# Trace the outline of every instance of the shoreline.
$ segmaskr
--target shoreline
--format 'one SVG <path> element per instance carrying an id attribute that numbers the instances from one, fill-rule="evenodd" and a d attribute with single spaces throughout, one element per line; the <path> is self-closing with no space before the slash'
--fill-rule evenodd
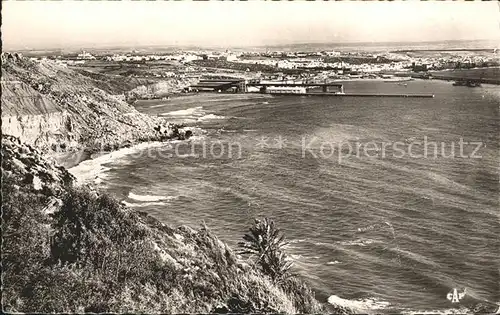
<path id="1" fill-rule="evenodd" d="M 108 142 L 95 142 L 90 144 L 83 142 L 81 143 L 82 147 L 73 151 L 62 152 L 54 151 L 49 151 L 43 154 L 45 157 L 68 169 L 73 168 L 88 160 L 92 160 L 102 156 L 112 154 L 115 152 L 127 149 L 132 149 L 145 143 L 168 143 L 172 141 L 182 141 L 187 140 L 193 136 L 192 128 L 183 124 L 173 123 L 164 122 L 166 123 L 158 125 L 153 128 L 144 135 L 138 135 L 131 137 L 133 139 L 114 139 Z M 162 118 L 160 117 L 142 113 L 142 115 L 146 115 L 152 118 Z M 133 127 L 141 128 L 139 125 L 133 125 Z"/>
<path id="2" fill-rule="evenodd" d="M 45 157 L 52 160 L 59 165 L 65 168 L 65 169 L 69 169 L 76 166 L 81 163 L 91 158 L 91 152 L 85 149 L 75 150 L 77 151 L 66 152 L 62 152 L 58 153 L 56 152 L 48 153 Z"/>
<path id="3" fill-rule="evenodd" d="M 79 184 L 89 183 L 98 184 L 100 183 L 102 179 L 99 175 L 109 169 L 104 165 L 112 161 L 128 155 L 136 153 L 148 148 L 162 147 L 163 146 L 170 145 L 172 141 L 185 141 L 183 140 L 171 140 L 169 141 L 151 141 L 141 142 L 128 147 L 121 148 L 110 152 L 103 152 L 97 156 L 88 155 L 86 159 L 82 159 L 76 164 L 66 169 L 74 176 Z"/>
<path id="4" fill-rule="evenodd" d="M 222 93 L 212 92 L 196 92 L 198 93 L 193 93 L 177 94 L 173 96 L 171 95 L 169 99 L 160 99 L 162 98 L 154 99 L 142 99 L 134 101 L 134 105 L 143 105 L 151 103 L 160 103 L 165 104 L 171 102 L 175 104 L 175 101 L 182 100 L 186 100 L 202 98 L 214 98 L 218 95 L 225 95 L 223 96 L 233 95 L 237 98 L 241 98 L 245 95 L 253 95 L 251 96 L 259 95 L 259 93 L 226 93 L 220 92 Z M 267 98 L 264 93 L 261 98 Z"/>

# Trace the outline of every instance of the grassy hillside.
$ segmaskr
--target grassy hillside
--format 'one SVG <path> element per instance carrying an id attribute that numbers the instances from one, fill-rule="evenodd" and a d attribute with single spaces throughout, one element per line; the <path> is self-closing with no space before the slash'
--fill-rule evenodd
<path id="1" fill-rule="evenodd" d="M 311 290 L 287 269 L 283 252 L 276 251 L 277 255 L 265 255 L 266 259 L 256 260 L 249 258 L 244 260 L 204 226 L 197 230 L 186 227 L 173 228 L 145 214 L 131 211 L 112 197 L 88 187 L 74 187 L 73 178 L 66 170 L 44 160 L 38 151 L 10 136 L 2 137 L 2 183 L 3 241 L 2 245 L 3 309 L 9 312 L 143 312 L 150 313 L 264 312 L 313 313 L 324 311 L 323 307 L 316 301 Z M 246 249 L 257 248 L 247 245 Z"/>

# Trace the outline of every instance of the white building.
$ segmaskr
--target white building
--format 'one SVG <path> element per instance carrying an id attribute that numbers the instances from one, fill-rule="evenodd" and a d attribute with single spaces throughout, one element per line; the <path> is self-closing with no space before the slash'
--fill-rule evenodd
<path id="1" fill-rule="evenodd" d="M 305 87 L 278 87 L 272 86 L 266 88 L 266 93 L 275 94 L 305 94 L 307 91 Z"/>
<path id="2" fill-rule="evenodd" d="M 93 55 L 85 51 L 81 51 L 83 52 L 77 55 L 77 59 L 84 60 L 92 60 L 96 59 Z"/>
<path id="3" fill-rule="evenodd" d="M 196 55 L 192 54 L 187 54 L 189 55 L 183 55 L 181 59 L 184 62 L 190 62 L 195 60 L 199 60 L 202 59 L 202 58 Z"/>
<path id="4" fill-rule="evenodd" d="M 230 62 L 233 62 L 238 60 L 238 57 L 237 56 L 233 54 L 229 54 L 228 56 L 227 54 L 226 60 Z"/>
<path id="5" fill-rule="evenodd" d="M 68 60 L 66 61 L 67 65 L 76 65 L 83 64 L 86 62 L 83 60 Z"/>
<path id="6" fill-rule="evenodd" d="M 123 55 L 113 54 L 115 55 L 106 57 L 106 60 L 111 61 L 122 61 L 126 60 L 127 57 Z"/>

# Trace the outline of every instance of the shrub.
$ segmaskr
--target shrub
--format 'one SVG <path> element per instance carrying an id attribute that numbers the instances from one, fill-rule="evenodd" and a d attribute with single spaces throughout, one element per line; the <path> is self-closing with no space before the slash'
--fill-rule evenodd
<path id="1" fill-rule="evenodd" d="M 16 305 L 30 292 L 26 290 L 33 274 L 44 267 L 44 262 L 48 257 L 47 247 L 49 242 L 46 218 L 39 211 L 39 205 L 44 204 L 48 198 L 40 194 L 28 194 L 24 192 L 15 185 L 13 179 L 2 174 L 2 292 L 2 305 L 5 310 L 16 310 Z"/>
<path id="2" fill-rule="evenodd" d="M 320 303 L 315 299 L 315 295 L 313 291 L 303 282 L 298 277 L 292 276 L 288 277 L 281 282 L 281 286 L 286 294 L 289 295 L 294 304 L 294 308 L 295 307 L 299 313 L 320 313 L 325 311 Z"/>
<path id="3" fill-rule="evenodd" d="M 3 203 L 3 245 L 2 250 L 3 310 L 11 312 L 77 312 L 143 312 L 147 313 L 248 312 L 296 313 L 298 309 L 308 313 L 316 311 L 313 293 L 301 283 L 289 284 L 293 277 L 285 277 L 290 264 L 281 248 L 285 244 L 284 239 L 271 221 L 258 221 L 245 239 L 249 242 L 245 249 L 260 256 L 259 269 L 241 263 L 230 248 L 205 227 L 197 231 L 186 228 L 173 229 L 150 217 L 130 211 L 113 198 L 85 188 L 66 187 L 61 207 L 50 215 L 43 210 L 51 198 L 39 192 L 21 190 L 14 178 L 6 183 L 5 178 L 2 185 Z"/>
<path id="4" fill-rule="evenodd" d="M 60 261 L 64 263 L 75 263 L 86 264 L 90 263 L 96 268 L 102 268 L 105 263 L 106 258 L 115 253 L 107 252 L 111 249 L 122 249 L 126 246 L 131 246 L 134 242 L 143 240 L 146 234 L 145 230 L 138 227 L 137 223 L 138 219 L 136 215 L 125 212 L 119 202 L 105 194 L 100 195 L 86 188 L 70 188 L 63 201 L 63 205 L 60 210 L 54 214 L 54 220 L 53 227 L 56 231 L 51 243 L 51 251 L 54 261 Z"/>

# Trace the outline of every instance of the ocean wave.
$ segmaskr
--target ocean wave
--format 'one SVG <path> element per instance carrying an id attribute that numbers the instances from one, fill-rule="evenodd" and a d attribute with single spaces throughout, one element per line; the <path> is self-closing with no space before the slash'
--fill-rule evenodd
<path id="1" fill-rule="evenodd" d="M 93 164 L 93 160 L 82 161 L 79 165 L 69 169 L 68 170 L 71 174 L 76 177 L 76 181 L 80 184 L 87 183 L 101 184 L 104 180 L 106 172 L 110 170 L 110 168 L 102 166 L 103 163 L 95 162 Z"/>
<path id="2" fill-rule="evenodd" d="M 357 239 L 355 240 L 343 241 L 339 242 L 340 245 L 347 246 L 361 246 L 363 247 L 371 244 L 375 244 L 384 243 L 381 241 L 369 239 Z"/>
<path id="3" fill-rule="evenodd" d="M 198 118 L 198 121 L 212 120 L 225 119 L 226 117 L 213 114 L 209 114 L 207 115 L 206 115 L 202 117 Z"/>
<path id="4" fill-rule="evenodd" d="M 165 104 L 159 104 L 157 105 L 153 105 L 148 108 L 156 108 L 165 106 Z"/>
<path id="5" fill-rule="evenodd" d="M 197 142 L 205 140 L 207 137 L 203 135 L 198 135 L 194 136 L 191 136 L 188 140 L 193 142 Z M 184 142 L 184 140 L 180 140 L 177 142 Z"/>
<path id="6" fill-rule="evenodd" d="M 376 298 L 370 298 L 355 300 L 344 299 L 340 297 L 335 295 L 331 295 L 328 299 L 328 303 L 334 305 L 343 306 L 351 309 L 355 311 L 355 312 L 359 312 L 371 310 L 378 310 L 387 308 L 390 304 L 389 302 L 380 300 Z"/>
<path id="7" fill-rule="evenodd" d="M 288 243 L 292 244 L 306 242 L 308 241 L 305 239 L 292 239 L 288 241 Z"/>
<path id="8" fill-rule="evenodd" d="M 131 203 L 124 201 L 122 201 L 123 204 L 129 207 L 140 207 L 157 206 L 162 206 L 167 204 L 164 202 L 153 202 L 135 203 Z"/>
<path id="9" fill-rule="evenodd" d="M 145 195 L 140 195 L 130 192 L 128 196 L 128 198 L 138 201 L 147 202 L 164 201 L 168 200 L 172 200 L 178 198 L 177 196 L 165 196 Z"/>
<path id="10" fill-rule="evenodd" d="M 471 310 L 463 306 L 459 308 L 454 308 L 438 310 L 414 310 L 402 311 L 401 314 L 411 315 L 422 314 L 444 314 L 442 315 L 449 314 L 474 314 Z"/>
<path id="11" fill-rule="evenodd" d="M 208 114 L 204 111 L 202 106 L 197 106 L 199 107 L 190 108 L 182 110 L 173 111 L 160 114 L 160 116 L 165 116 L 176 117 L 193 120 L 200 122 L 210 120 L 216 120 L 225 119 L 226 117 L 218 115 L 212 113 Z"/>
<path id="12" fill-rule="evenodd" d="M 302 256 L 304 255 L 296 254 L 291 254 L 289 255 L 292 260 L 299 260 L 305 257 Z"/>
<path id="13" fill-rule="evenodd" d="M 339 264 L 342 262 L 335 260 L 334 261 L 330 261 L 325 264 L 327 265 L 334 265 Z"/>
<path id="14" fill-rule="evenodd" d="M 314 242 L 313 245 L 318 246 L 332 248 L 337 248 L 338 246 L 336 244 L 324 242 Z"/>
<path id="15" fill-rule="evenodd" d="M 202 106 L 197 106 L 199 107 L 190 108 L 182 110 L 173 111 L 160 114 L 162 116 L 202 116 L 204 113 L 203 109 L 202 111 Z"/>
<path id="16" fill-rule="evenodd" d="M 108 163 L 118 161 L 124 157 L 129 155 L 138 153 L 147 148 L 160 147 L 167 145 L 169 143 L 156 141 L 154 142 L 145 142 L 126 148 L 119 149 L 119 150 L 104 154 L 92 159 L 83 161 L 79 164 L 67 170 L 76 177 L 78 184 L 86 183 L 90 182 L 99 183 L 105 178 L 104 173 L 110 170 L 110 168 L 103 166 Z"/>

